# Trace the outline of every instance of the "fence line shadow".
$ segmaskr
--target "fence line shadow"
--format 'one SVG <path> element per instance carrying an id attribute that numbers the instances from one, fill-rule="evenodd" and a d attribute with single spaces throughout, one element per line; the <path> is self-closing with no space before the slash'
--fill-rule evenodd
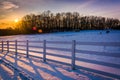
<path id="1" fill-rule="evenodd" d="M 2 57 L 2 59 L 13 65 L 17 68 L 20 69 L 20 70 L 25 72 L 31 76 L 35 78 L 35 80 L 40 80 L 49 79 L 53 79 L 57 80 L 56 79 L 60 80 L 58 79 L 69 80 L 73 80 L 76 78 L 72 76 L 73 75 L 71 74 L 76 75 L 71 69 L 70 71 L 70 65 L 69 67 L 65 67 L 65 69 L 61 66 L 57 67 L 59 66 L 57 66 L 53 63 L 48 63 L 50 62 L 43 63 L 43 61 L 42 60 L 37 58 L 37 59 L 32 57 L 26 58 L 25 56 L 19 55 L 15 55 L 15 53 L 10 53 L 10 51 L 8 55 L 8 53 L 4 54 L 3 55 L 3 56 L 0 56 L 1 57 Z M 81 76 L 81 78 L 79 77 L 80 79 L 87 78 L 85 79 L 89 80 L 90 75 L 87 75 L 86 73 L 86 75 L 81 72 L 78 73 L 84 76 Z M 16 71 L 14 71 L 14 78 L 12 79 L 17 80 L 18 75 Z M 12 61 L 13 59 L 14 61 L 14 62 Z M 75 77 L 78 78 L 78 77 L 79 76 Z M 23 78 L 22 80 L 24 80 Z"/>

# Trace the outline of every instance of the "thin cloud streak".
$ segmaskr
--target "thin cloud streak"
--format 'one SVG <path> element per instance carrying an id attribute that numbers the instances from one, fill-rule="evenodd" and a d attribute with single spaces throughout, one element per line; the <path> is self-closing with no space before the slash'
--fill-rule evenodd
<path id="1" fill-rule="evenodd" d="M 13 3 L 8 1 L 5 1 L 1 3 L 2 5 L 2 9 L 5 10 L 11 9 L 15 9 L 19 8 L 19 6 Z"/>

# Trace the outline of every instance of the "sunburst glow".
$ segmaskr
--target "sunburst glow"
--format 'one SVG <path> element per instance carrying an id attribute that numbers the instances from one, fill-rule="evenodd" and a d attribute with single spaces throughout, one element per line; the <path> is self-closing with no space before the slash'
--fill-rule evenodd
<path id="1" fill-rule="evenodd" d="M 13 21 L 17 23 L 19 20 L 18 18 L 17 18 Z"/>

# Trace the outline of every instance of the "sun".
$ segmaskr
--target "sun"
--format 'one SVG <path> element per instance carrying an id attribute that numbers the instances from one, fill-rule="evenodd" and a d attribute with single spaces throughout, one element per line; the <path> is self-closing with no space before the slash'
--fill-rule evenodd
<path id="1" fill-rule="evenodd" d="M 13 21 L 16 23 L 20 20 L 17 18 Z"/>

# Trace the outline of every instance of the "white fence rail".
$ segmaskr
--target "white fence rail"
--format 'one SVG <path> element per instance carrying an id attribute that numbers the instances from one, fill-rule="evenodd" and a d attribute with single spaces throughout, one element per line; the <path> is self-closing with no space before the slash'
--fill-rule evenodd
<path id="1" fill-rule="evenodd" d="M 20 41 L 14 40 L 16 41 L 0 41 L 0 50 L 1 52 L 8 51 L 6 52 L 14 51 L 16 55 L 21 54 L 26 55 L 27 58 L 29 58 L 29 56 L 41 57 L 45 63 L 48 60 L 59 62 L 64 64 L 71 65 L 72 70 L 73 69 L 80 68 L 87 70 L 88 70 L 99 73 L 105 75 L 106 75 L 120 79 L 120 64 L 118 60 L 120 60 L 120 42 L 79 42 L 74 40 L 72 41 L 45 41 L 47 40 L 41 41 Z M 117 72 L 114 73 L 109 71 L 110 68 L 108 67 L 114 68 Z M 107 68 L 109 68 L 108 71 L 103 70 L 101 69 L 97 69 L 102 66 L 104 68 L 103 66 L 105 66 L 105 70 Z M 43 56 L 38 56 L 36 55 L 40 54 Z M 63 59 L 65 61 L 58 60 L 59 59 Z M 117 50 L 117 52 L 112 52 L 115 50 Z M 32 53 L 37 53 L 34 55 L 32 55 Z M 110 61 L 111 59 L 116 61 Z M 113 50 L 110 49 L 114 48 L 113 49 Z M 108 50 L 108 51 L 105 50 L 109 49 Z M 20 52 L 24 51 L 23 52 L 23 53 Z M 107 61 L 105 59 L 106 57 Z M 95 64 L 96 66 L 96 67 L 94 66 Z M 91 48 L 90 50 L 88 49 Z M 63 52 L 58 52 L 61 51 Z M 56 60 L 54 60 L 55 58 Z M 98 68 L 96 68 L 97 66 Z M 68 53 L 70 54 L 67 54 Z"/>

